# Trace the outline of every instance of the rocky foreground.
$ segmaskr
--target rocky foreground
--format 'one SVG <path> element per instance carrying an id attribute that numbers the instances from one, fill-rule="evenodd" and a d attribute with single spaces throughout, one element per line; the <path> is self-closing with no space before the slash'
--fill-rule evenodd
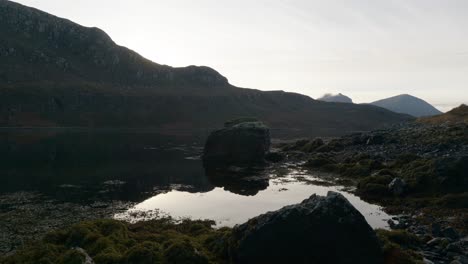
<path id="1" fill-rule="evenodd" d="M 214 161 L 217 173 L 224 166 L 246 162 L 238 144 L 232 146 L 233 150 L 228 153 L 220 151 L 226 148 L 216 148 L 232 139 L 233 134 L 244 136 L 249 139 L 258 138 L 259 152 L 248 160 L 267 167 L 266 159 L 271 163 L 293 162 L 324 178 L 355 187 L 354 192 L 364 199 L 383 205 L 387 211 L 398 216 L 388 221 L 393 230 L 372 230 L 363 217 L 342 195 L 331 192 L 325 197 L 313 195 L 299 204 L 287 206 L 279 210 L 261 215 L 233 228 L 214 229 L 212 221 L 177 220 L 165 218 L 133 224 L 112 220 L 99 220 L 83 223 L 50 233 L 39 243 L 34 243 L 0 260 L 1 263 L 286 263 L 448 263 L 453 264 L 468 263 L 468 221 L 468 125 L 463 122 L 446 122 L 437 124 L 412 123 L 397 126 L 384 130 L 353 134 L 338 138 L 325 138 L 305 139 L 289 143 L 275 143 L 276 151 L 268 153 L 268 147 L 260 142 L 269 142 L 268 133 L 252 133 L 265 130 L 263 126 L 230 124 L 215 134 L 215 138 L 205 150 L 204 157 L 209 163 Z M 219 163 L 218 156 L 229 157 L 230 163 Z"/>
<path id="2" fill-rule="evenodd" d="M 233 228 L 213 229 L 213 221 L 197 221 L 185 220 L 179 221 L 169 218 L 165 218 L 133 224 L 112 220 L 100 220 L 80 223 L 71 227 L 50 233 L 39 243 L 34 244 L 2 260 L 2 263 L 284 263 L 290 261 L 294 263 L 363 263 L 375 264 L 383 263 L 384 257 L 381 244 L 377 236 L 361 214 L 339 193 L 329 192 L 326 197 L 314 195 L 299 204 L 287 206 L 277 211 L 261 215 Z"/>
<path id="3" fill-rule="evenodd" d="M 446 118 L 436 117 L 446 122 L 427 122 L 427 118 L 421 122 L 399 125 L 388 129 L 356 134 L 330 139 L 306 139 L 279 145 L 281 149 L 278 153 L 286 158 L 305 162 L 303 166 L 314 172 L 325 172 L 325 176 L 356 186 L 355 193 L 367 200 L 383 205 L 389 213 L 400 215 L 389 221 L 390 226 L 398 232 L 404 231 L 413 238 L 410 243 L 408 239 L 399 240 L 399 244 L 415 253 L 420 260 L 424 259 L 425 263 L 468 263 L 468 128 L 467 122 L 448 122 Z"/>

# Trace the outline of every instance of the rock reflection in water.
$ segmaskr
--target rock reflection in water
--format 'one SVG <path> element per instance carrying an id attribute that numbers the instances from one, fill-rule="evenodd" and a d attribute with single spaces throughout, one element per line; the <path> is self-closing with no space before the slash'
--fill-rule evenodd
<path id="1" fill-rule="evenodd" d="M 235 167 L 231 167 L 223 170 L 217 169 L 205 169 L 205 173 L 208 180 L 211 184 L 217 187 L 221 187 L 225 190 L 236 194 L 248 196 L 252 196 L 257 195 L 259 191 L 267 189 L 269 185 L 269 176 L 261 169 L 248 169 Z"/>

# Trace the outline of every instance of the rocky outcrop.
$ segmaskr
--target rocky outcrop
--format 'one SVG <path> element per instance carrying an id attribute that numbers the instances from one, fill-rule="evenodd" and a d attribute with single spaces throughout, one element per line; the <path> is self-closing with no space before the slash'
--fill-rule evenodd
<path id="1" fill-rule="evenodd" d="M 360 213 L 340 193 L 330 192 L 324 197 L 313 195 L 299 204 L 287 206 L 277 211 L 264 214 L 254 218 L 245 223 L 234 228 L 230 248 L 231 255 L 235 263 L 370 263 L 374 264 L 382 263 L 382 255 L 380 245 L 374 232 Z"/>
<path id="2" fill-rule="evenodd" d="M 255 122 L 249 121 L 247 122 L 241 122 L 226 126 L 222 129 L 212 132 L 209 136 L 206 142 L 203 155 L 203 163 L 206 168 L 225 168 L 231 165 L 248 166 L 259 164 L 264 162 L 265 155 L 268 153 L 270 146 L 270 133 L 269 128 L 262 123 L 257 121 Z"/>

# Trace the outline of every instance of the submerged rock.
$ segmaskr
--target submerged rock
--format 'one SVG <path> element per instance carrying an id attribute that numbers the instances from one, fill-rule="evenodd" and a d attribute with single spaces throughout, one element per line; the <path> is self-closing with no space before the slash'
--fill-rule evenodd
<path id="1" fill-rule="evenodd" d="M 339 193 L 329 192 L 326 197 L 314 195 L 299 204 L 284 207 L 277 211 L 264 214 L 254 218 L 241 225 L 234 227 L 230 249 L 230 253 L 235 263 L 370 263 L 382 263 L 382 252 L 375 233 L 360 213 Z"/>
<path id="2" fill-rule="evenodd" d="M 212 132 L 209 136 L 206 142 L 203 155 L 203 162 L 205 167 L 218 168 L 224 168 L 232 165 L 249 166 L 264 162 L 265 156 L 268 152 L 270 147 L 270 133 L 269 128 L 265 126 L 262 122 L 249 120 L 246 122 L 241 121 L 237 122 L 228 122 L 223 129 Z"/>

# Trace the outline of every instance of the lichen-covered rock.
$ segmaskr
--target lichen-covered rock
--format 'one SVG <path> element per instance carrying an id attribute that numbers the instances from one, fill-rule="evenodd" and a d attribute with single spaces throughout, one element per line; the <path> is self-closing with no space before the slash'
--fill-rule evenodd
<path id="1" fill-rule="evenodd" d="M 229 126 L 211 133 L 206 142 L 203 155 L 203 160 L 205 167 L 212 168 L 223 168 L 232 165 L 250 166 L 264 162 L 265 155 L 268 153 L 270 146 L 270 133 L 269 128 L 259 121 L 253 122 L 249 121 Z"/>
<path id="2" fill-rule="evenodd" d="M 375 233 L 360 213 L 339 193 L 329 192 L 326 197 L 314 195 L 299 204 L 287 206 L 277 211 L 264 214 L 254 218 L 245 223 L 234 228 L 230 248 L 230 253 L 235 263 L 368 263 L 376 264 L 382 263 L 382 252 Z"/>

